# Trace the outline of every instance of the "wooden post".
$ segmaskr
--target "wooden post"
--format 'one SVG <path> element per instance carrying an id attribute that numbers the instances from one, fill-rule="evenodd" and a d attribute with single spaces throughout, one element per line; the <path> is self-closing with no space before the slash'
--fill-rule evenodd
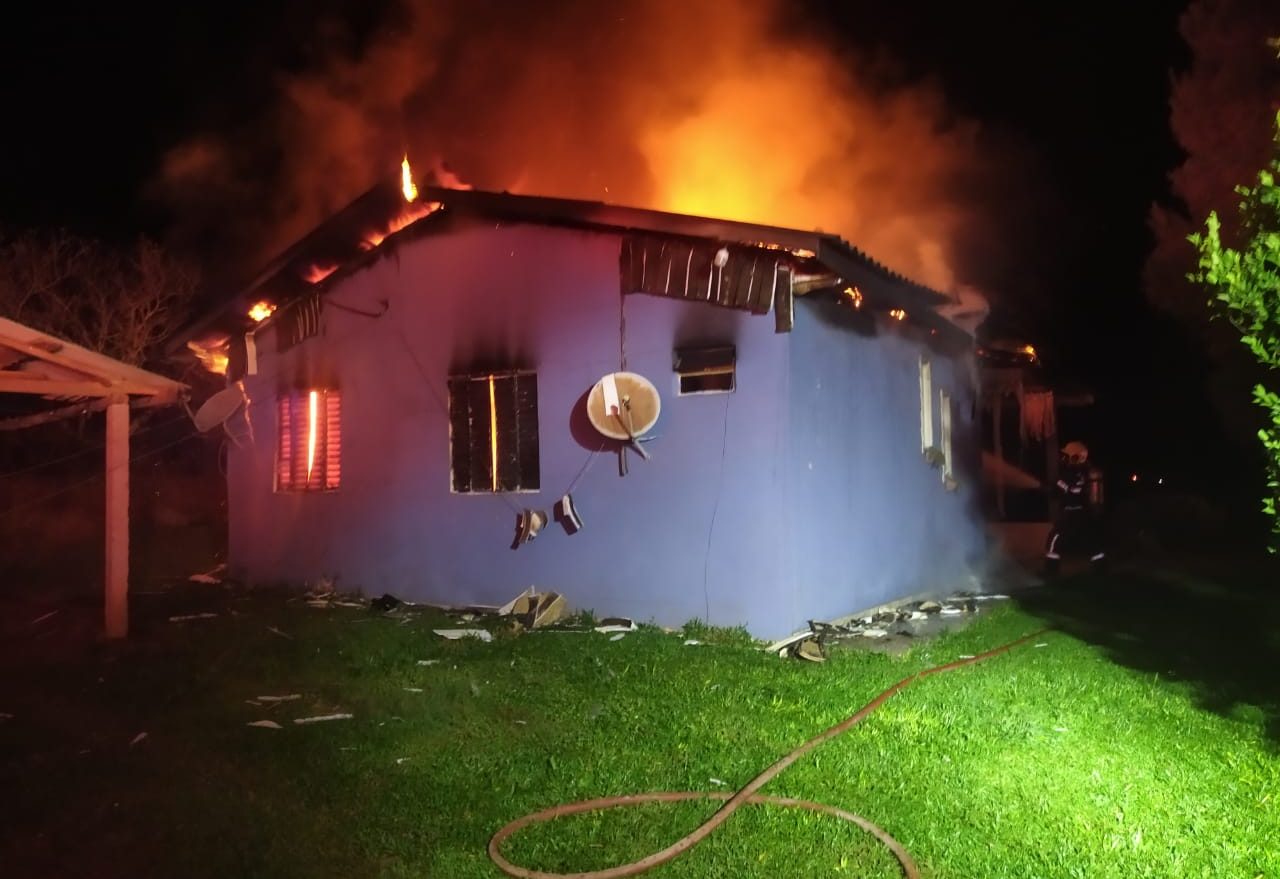
<path id="1" fill-rule="evenodd" d="M 126 398 L 112 398 L 106 410 L 106 447 L 105 594 L 105 629 L 107 638 L 125 638 L 128 631 L 129 485 L 129 404 Z"/>

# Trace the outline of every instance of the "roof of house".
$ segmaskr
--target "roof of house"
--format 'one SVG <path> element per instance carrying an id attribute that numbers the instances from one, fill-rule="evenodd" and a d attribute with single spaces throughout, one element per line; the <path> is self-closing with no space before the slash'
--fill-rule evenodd
<path id="1" fill-rule="evenodd" d="M 361 264 L 394 248 L 400 242 L 438 230 L 450 219 L 464 217 L 618 232 L 637 232 L 787 251 L 801 269 L 836 276 L 839 283 L 874 291 L 885 307 L 900 308 L 932 328 L 953 332 L 960 329 L 934 310 L 942 306 L 957 307 L 957 300 L 896 273 L 837 236 L 824 233 L 615 205 L 601 202 L 426 186 L 413 206 L 406 204 L 398 186 L 387 181 L 372 188 L 272 260 L 249 284 L 179 334 L 170 344 L 171 353 L 189 340 L 225 325 L 229 315 L 240 321 L 244 330 L 252 325 L 244 316 L 252 303 L 265 299 L 280 305 L 305 296 Z"/>

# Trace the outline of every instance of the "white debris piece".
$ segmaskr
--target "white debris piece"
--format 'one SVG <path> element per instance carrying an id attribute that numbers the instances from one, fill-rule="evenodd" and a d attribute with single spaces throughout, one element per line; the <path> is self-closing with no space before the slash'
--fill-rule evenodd
<path id="1" fill-rule="evenodd" d="M 168 618 L 169 622 L 182 622 L 196 620 L 216 618 L 216 613 L 207 612 L 201 613 L 172 616 Z"/>
<path id="2" fill-rule="evenodd" d="M 301 699 L 301 694 L 293 694 L 260 696 L 256 697 L 257 701 L 264 703 L 274 703 L 294 701 Z"/>
<path id="3" fill-rule="evenodd" d="M 416 665 L 423 666 L 429 666 L 437 664 L 441 661 L 437 659 L 431 659 L 429 660 L 418 660 Z"/>
<path id="4" fill-rule="evenodd" d="M 960 615 L 964 612 L 961 608 L 949 606 L 945 606 L 940 611 L 941 615 L 948 616 Z"/>
<path id="5" fill-rule="evenodd" d="M 464 638 L 475 638 L 487 642 L 492 641 L 492 637 L 491 633 L 483 629 L 438 629 L 432 631 L 436 634 L 450 640 L 458 640 Z"/>
<path id="6" fill-rule="evenodd" d="M 274 721 L 265 719 L 249 722 L 248 721 L 247 726 L 260 728 L 277 729 L 282 729 L 282 726 L 278 723 Z"/>
<path id="7" fill-rule="evenodd" d="M 395 759 L 396 765 L 402 765 L 412 758 L 406 757 L 399 757 Z"/>
<path id="8" fill-rule="evenodd" d="M 1002 600 L 1007 600 L 1010 596 L 1003 594 L 980 594 L 974 596 L 974 600 L 979 601 Z"/>
<path id="9" fill-rule="evenodd" d="M 409 687 L 407 686 L 403 688 L 406 692 L 417 693 L 423 693 L 424 689 L 416 687 Z"/>
<path id="10" fill-rule="evenodd" d="M 626 632 L 619 632 L 611 637 L 609 640 L 612 641 L 618 641 L 622 639 L 626 636 Z"/>
<path id="11" fill-rule="evenodd" d="M 138 744 L 147 738 L 148 733 L 144 731 L 137 734 L 129 743 L 131 747 Z"/>
<path id="12" fill-rule="evenodd" d="M 702 644 L 701 640 L 693 639 L 688 639 L 683 642 L 683 646 L 697 646 Z"/>
<path id="13" fill-rule="evenodd" d="M 43 614 L 30 622 L 30 625 L 34 626 L 54 616 L 60 612 L 59 608 Z"/>
<path id="14" fill-rule="evenodd" d="M 726 782 L 718 778 L 712 777 L 708 779 L 713 785 L 720 786 L 725 786 Z"/>
<path id="15" fill-rule="evenodd" d="M 300 725 L 338 720 L 352 719 L 353 715 L 349 713 L 334 713 L 334 714 L 314 716 L 294 719 L 292 723 Z"/>
<path id="16" fill-rule="evenodd" d="M 1039 642 L 1034 645 L 1034 647 L 1038 648 L 1042 648 L 1048 646 L 1047 642 Z"/>
<path id="17" fill-rule="evenodd" d="M 873 627 L 870 627 L 863 630 L 861 634 L 865 637 L 876 638 L 886 637 L 888 633 L 885 629 Z"/>

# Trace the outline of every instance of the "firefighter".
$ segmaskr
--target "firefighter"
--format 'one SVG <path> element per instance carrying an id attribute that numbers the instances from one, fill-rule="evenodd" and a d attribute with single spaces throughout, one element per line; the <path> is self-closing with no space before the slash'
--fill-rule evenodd
<path id="1" fill-rule="evenodd" d="M 1063 554 L 1087 554 L 1094 570 L 1103 567 L 1106 557 L 1102 544 L 1098 505 L 1099 495 L 1092 490 L 1093 475 L 1088 466 L 1088 449 L 1081 441 L 1071 441 L 1062 448 L 1063 461 L 1060 477 L 1056 484 L 1061 502 L 1061 511 L 1048 537 L 1045 554 L 1046 572 L 1052 575 L 1058 572 Z"/>

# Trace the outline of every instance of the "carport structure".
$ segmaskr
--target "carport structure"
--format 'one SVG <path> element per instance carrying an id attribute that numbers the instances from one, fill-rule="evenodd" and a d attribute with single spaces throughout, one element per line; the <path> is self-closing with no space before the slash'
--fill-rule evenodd
<path id="1" fill-rule="evenodd" d="M 0 420 L 0 430 L 16 430 L 101 410 L 106 412 L 105 469 L 105 631 L 108 638 L 124 638 L 128 633 L 129 513 L 129 407 L 178 404 L 187 388 L 182 383 L 122 362 L 0 316 L 0 393 L 28 395 L 61 404 L 30 414 Z"/>

